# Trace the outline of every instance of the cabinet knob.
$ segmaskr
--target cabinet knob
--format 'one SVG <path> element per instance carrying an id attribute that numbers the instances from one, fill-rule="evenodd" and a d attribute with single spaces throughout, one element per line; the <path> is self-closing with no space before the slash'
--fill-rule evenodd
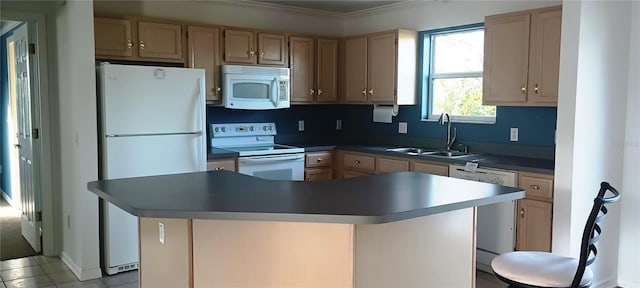
<path id="1" fill-rule="evenodd" d="M 540 186 L 538 185 L 530 185 L 530 188 L 537 190 L 541 189 L 540 188 Z"/>
<path id="2" fill-rule="evenodd" d="M 355 160 L 354 163 L 356 164 L 360 164 L 360 161 L 359 160 Z"/>
<path id="3" fill-rule="evenodd" d="M 139 47 L 142 51 L 144 49 L 145 45 L 143 41 L 140 41 Z"/>
<path id="4" fill-rule="evenodd" d="M 525 217 L 525 212 L 524 208 L 521 208 L 520 213 L 520 217 L 523 218 Z"/>
<path id="5" fill-rule="evenodd" d="M 369 92 L 370 95 L 373 95 L 374 91 L 373 89 L 370 89 Z"/>
<path id="6" fill-rule="evenodd" d="M 324 161 L 323 160 L 323 158 L 319 158 L 315 161 L 320 162 Z"/>
<path id="7" fill-rule="evenodd" d="M 133 47 L 133 42 L 130 40 L 128 40 L 127 43 L 127 48 L 129 48 L 129 49 Z"/>
<path id="8" fill-rule="evenodd" d="M 311 178 L 310 177 L 305 180 L 307 181 L 311 181 Z"/>
<path id="9" fill-rule="evenodd" d="M 539 94 L 539 89 L 538 84 L 535 84 L 534 88 L 534 92 L 535 94 Z"/>
<path id="10" fill-rule="evenodd" d="M 526 84 L 523 84 L 521 89 L 521 93 L 524 94 L 526 94 Z"/>
<path id="11" fill-rule="evenodd" d="M 312 89 L 311 90 L 310 88 L 309 93 L 312 97 L 315 93 L 316 92 Z"/>
<path id="12" fill-rule="evenodd" d="M 261 48 L 259 51 L 259 57 L 262 58 L 263 58 L 265 53 L 264 52 Z"/>
<path id="13" fill-rule="evenodd" d="M 216 92 L 220 92 L 221 90 L 220 86 L 219 88 L 218 86 L 216 89 Z"/>
<path id="14" fill-rule="evenodd" d="M 223 171 L 224 169 L 224 167 L 220 166 L 222 167 L 218 167 L 214 170 L 219 171 Z"/>
<path id="15" fill-rule="evenodd" d="M 319 88 L 318 91 L 318 96 L 322 95 L 322 93 L 323 93 L 321 88 Z"/>
<path id="16" fill-rule="evenodd" d="M 365 95 L 366 97 L 366 88 L 361 91 L 362 95 Z"/>
<path id="17" fill-rule="evenodd" d="M 255 56 L 255 50 L 254 52 L 253 48 L 250 48 L 247 52 L 247 54 L 251 57 Z"/>

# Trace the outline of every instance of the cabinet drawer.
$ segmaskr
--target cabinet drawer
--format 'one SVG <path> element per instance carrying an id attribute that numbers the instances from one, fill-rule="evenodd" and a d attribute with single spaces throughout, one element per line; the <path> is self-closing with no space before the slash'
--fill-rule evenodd
<path id="1" fill-rule="evenodd" d="M 436 175 L 444 176 L 448 176 L 449 172 L 448 166 L 446 166 L 435 164 L 419 162 L 415 162 L 412 171 L 417 172 Z"/>
<path id="2" fill-rule="evenodd" d="M 318 152 L 308 153 L 307 152 L 305 161 L 306 167 L 327 167 L 332 166 L 332 155 L 331 151 L 324 151 L 322 152 Z"/>
<path id="3" fill-rule="evenodd" d="M 236 160 L 234 159 L 219 159 L 221 160 L 216 160 L 208 161 L 207 164 L 207 170 L 210 171 L 219 170 L 236 171 Z"/>
<path id="4" fill-rule="evenodd" d="M 519 184 L 520 188 L 524 189 L 526 193 L 525 197 L 528 198 L 539 199 L 549 201 L 553 201 L 553 178 L 550 176 L 534 174 L 526 173 L 521 172 L 519 176 Z"/>
<path id="5" fill-rule="evenodd" d="M 409 171 L 409 161 L 405 160 L 385 158 L 378 158 L 377 161 L 378 172 L 381 173 L 387 173 L 398 172 Z"/>
<path id="6" fill-rule="evenodd" d="M 371 156 L 364 155 L 358 154 L 344 153 L 344 159 L 343 164 L 345 168 L 350 168 L 364 170 L 373 172 L 375 169 L 375 157 Z"/>

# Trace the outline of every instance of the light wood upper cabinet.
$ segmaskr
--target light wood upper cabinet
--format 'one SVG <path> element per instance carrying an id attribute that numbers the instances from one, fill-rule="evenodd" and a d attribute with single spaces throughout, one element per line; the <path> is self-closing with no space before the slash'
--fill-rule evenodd
<path id="1" fill-rule="evenodd" d="M 138 21 L 138 52 L 139 57 L 152 58 L 173 59 L 182 60 L 182 30 L 181 25 Z"/>
<path id="2" fill-rule="evenodd" d="M 561 6 L 485 17 L 485 39 L 483 85 L 483 104 L 488 105 L 521 106 L 557 106 L 561 21 Z"/>
<path id="3" fill-rule="evenodd" d="M 206 101 L 221 102 L 220 48 L 219 29 L 215 28 L 205 27 L 189 26 L 187 30 L 188 48 L 189 54 L 187 63 L 190 68 L 200 68 L 205 70 L 205 77 Z"/>
<path id="4" fill-rule="evenodd" d="M 301 103 L 324 102 L 335 102 L 337 99 L 337 60 L 338 53 L 337 40 L 327 39 L 315 39 L 311 37 L 300 37 L 292 36 L 289 38 L 290 44 L 290 60 L 292 101 Z"/>
<path id="5" fill-rule="evenodd" d="M 254 31 L 226 29 L 224 32 L 224 61 L 227 63 L 271 65 L 282 66 L 286 66 L 287 62 L 287 55 L 288 51 L 286 37 L 280 34 L 260 33 Z"/>
<path id="6" fill-rule="evenodd" d="M 180 24 L 153 22 L 144 20 L 128 19 L 116 19 L 112 18 L 96 17 L 94 20 L 94 29 L 96 53 L 96 58 L 103 59 L 142 61 L 173 62 L 180 63 L 184 62 L 183 51 L 183 38 L 182 27 Z"/>
<path id="7" fill-rule="evenodd" d="M 132 24 L 130 20 L 122 19 L 114 19 L 97 17 L 94 19 L 95 43 L 96 55 L 113 56 L 123 56 L 128 57 L 133 56 Z"/>
<path id="8" fill-rule="evenodd" d="M 343 51 L 344 55 L 344 77 L 343 84 L 344 102 L 351 103 L 394 104 L 403 105 L 412 105 L 416 103 L 416 87 L 415 83 L 417 43 L 417 33 L 409 30 L 395 30 L 395 31 L 379 33 L 345 39 Z"/>

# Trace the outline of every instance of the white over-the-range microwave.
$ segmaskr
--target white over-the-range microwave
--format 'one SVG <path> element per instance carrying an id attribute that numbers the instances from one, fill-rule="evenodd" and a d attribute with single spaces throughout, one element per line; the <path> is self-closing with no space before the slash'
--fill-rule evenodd
<path id="1" fill-rule="evenodd" d="M 235 109 L 261 110 L 287 108 L 290 108 L 290 73 L 289 68 L 263 67 L 253 66 L 229 65 L 222 65 L 222 73 L 223 91 L 222 100 L 224 107 Z"/>

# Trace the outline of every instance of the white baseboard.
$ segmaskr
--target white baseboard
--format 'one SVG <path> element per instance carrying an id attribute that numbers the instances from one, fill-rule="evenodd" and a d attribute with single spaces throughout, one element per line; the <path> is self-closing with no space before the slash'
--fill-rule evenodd
<path id="1" fill-rule="evenodd" d="M 97 279 L 102 277 L 102 272 L 100 268 L 84 270 L 77 266 L 74 261 L 69 257 L 67 253 L 63 251 L 60 256 L 61 259 L 70 269 L 80 281 L 84 281 L 93 279 Z"/>

